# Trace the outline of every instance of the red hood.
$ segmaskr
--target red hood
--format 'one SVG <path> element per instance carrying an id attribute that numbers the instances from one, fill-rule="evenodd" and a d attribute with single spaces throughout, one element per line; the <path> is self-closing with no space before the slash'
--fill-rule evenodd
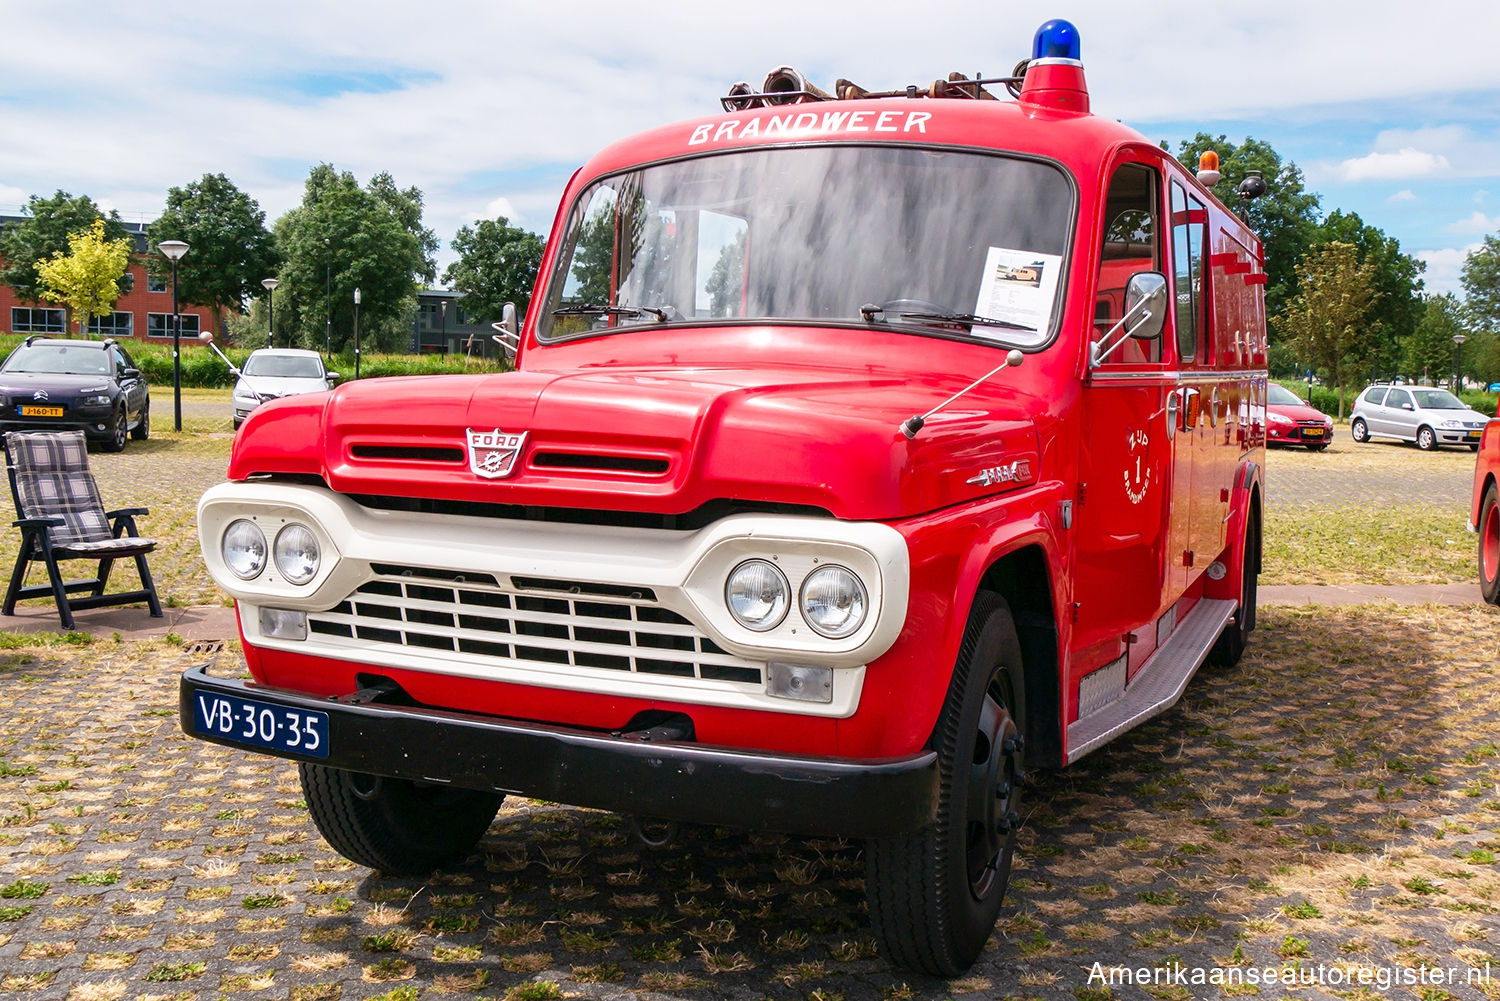
<path id="1" fill-rule="evenodd" d="M 1273 404 L 1267 404 L 1267 412 L 1280 414 L 1297 422 L 1308 421 L 1326 422 L 1330 420 L 1329 416 L 1309 405 Z"/>
<path id="2" fill-rule="evenodd" d="M 488 375 L 379 379 L 345 385 L 331 393 L 275 401 L 255 410 L 236 440 L 228 473 L 233 480 L 260 473 L 316 474 L 341 493 L 413 497 L 454 501 L 683 514 L 718 499 L 817 507 L 848 519 L 890 519 L 929 511 L 1040 478 L 1034 415 L 1045 405 L 1012 385 L 986 384 L 931 421 L 913 442 L 901 435 L 899 422 L 932 407 L 969 381 L 956 376 L 916 381 L 844 367 L 742 368 L 630 366 Z M 466 446 L 466 430 L 528 433 L 520 459 L 507 477 L 487 480 L 471 470 Z M 1028 459 L 1030 476 L 990 486 L 966 482 L 984 470 Z"/>

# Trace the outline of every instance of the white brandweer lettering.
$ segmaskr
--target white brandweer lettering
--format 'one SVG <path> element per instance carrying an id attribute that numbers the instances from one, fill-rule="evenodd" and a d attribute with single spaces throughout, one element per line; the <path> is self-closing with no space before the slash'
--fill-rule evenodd
<path id="1" fill-rule="evenodd" d="M 899 111 L 884 111 L 877 114 L 870 111 L 826 110 L 820 113 L 809 111 L 780 114 L 749 119 L 699 124 L 693 127 L 687 142 L 691 146 L 793 133 L 905 133 L 927 134 L 927 124 L 933 117 L 931 112 L 915 111 L 903 113 Z"/>

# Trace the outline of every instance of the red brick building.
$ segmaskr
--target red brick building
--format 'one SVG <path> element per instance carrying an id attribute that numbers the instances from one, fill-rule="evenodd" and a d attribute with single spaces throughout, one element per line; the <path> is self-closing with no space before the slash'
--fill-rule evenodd
<path id="1" fill-rule="evenodd" d="M 134 279 L 132 288 L 117 301 L 112 313 L 90 319 L 89 332 L 94 335 L 170 344 L 172 337 L 172 299 L 170 279 L 157 283 L 148 277 L 144 258 L 155 250 L 148 247 L 142 223 L 124 223 L 135 245 L 129 272 Z M 70 330 L 65 321 L 66 311 L 61 303 L 21 301 L 11 286 L 0 283 L 0 330 L 17 334 L 38 334 L 52 336 L 77 333 L 76 324 Z M 217 330 L 215 312 L 212 308 L 180 304 L 183 342 L 195 341 L 200 330 Z M 17 217 L 0 216 L 0 227 L 20 221 Z"/>

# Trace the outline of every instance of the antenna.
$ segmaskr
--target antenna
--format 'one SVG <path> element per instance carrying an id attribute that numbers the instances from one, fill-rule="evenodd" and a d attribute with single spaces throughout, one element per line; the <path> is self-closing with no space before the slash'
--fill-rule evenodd
<path id="1" fill-rule="evenodd" d="M 914 439 L 919 431 L 924 427 L 927 419 L 931 417 L 994 376 L 1005 368 L 1020 366 L 1025 358 L 1019 349 L 1011 349 L 1007 354 L 1004 362 L 924 414 L 912 416 L 900 425 L 901 432 L 909 440 Z"/>

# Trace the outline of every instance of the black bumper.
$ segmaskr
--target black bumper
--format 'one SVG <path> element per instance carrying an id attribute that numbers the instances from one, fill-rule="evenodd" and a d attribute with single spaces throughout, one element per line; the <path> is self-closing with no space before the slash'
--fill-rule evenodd
<path id="1" fill-rule="evenodd" d="M 936 816 L 939 789 L 936 756 L 931 750 L 900 759 L 848 759 L 776 754 L 686 742 L 645 740 L 629 736 L 421 707 L 350 703 L 242 681 L 211 677 L 202 666 L 185 671 L 180 683 L 180 722 L 185 733 L 209 741 L 341 769 L 512 794 L 650 818 L 820 836 L 866 838 L 911 833 Z M 198 692 L 236 696 L 287 708 L 328 713 L 329 756 L 320 758 L 245 744 L 195 730 L 193 699 Z"/>

